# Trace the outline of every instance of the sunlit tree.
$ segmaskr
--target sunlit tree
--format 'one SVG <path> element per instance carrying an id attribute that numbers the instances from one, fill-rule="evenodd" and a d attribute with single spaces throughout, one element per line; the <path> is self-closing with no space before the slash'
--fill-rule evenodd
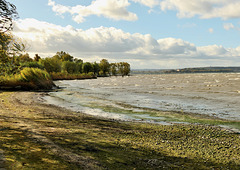
<path id="1" fill-rule="evenodd" d="M 100 61 L 99 68 L 100 66 L 100 71 L 102 72 L 104 76 L 108 74 L 106 73 L 109 73 L 110 69 L 110 65 L 108 61 L 109 60 L 103 59 Z"/>
<path id="2" fill-rule="evenodd" d="M 53 58 L 49 58 L 41 59 L 40 62 L 44 67 L 47 71 L 47 72 L 51 73 L 52 72 L 61 72 L 61 68 L 62 64 L 61 60 L 56 59 L 58 58 L 51 57 Z"/>
<path id="3" fill-rule="evenodd" d="M 62 71 L 65 72 L 69 73 L 70 74 L 78 73 L 77 67 L 77 63 L 72 62 L 68 61 L 64 61 L 62 64 Z"/>
<path id="4" fill-rule="evenodd" d="M 126 62 L 119 62 L 121 63 L 117 63 L 118 71 L 120 75 L 125 76 L 129 75 L 130 71 L 130 64 Z"/>
<path id="5" fill-rule="evenodd" d="M 72 56 L 69 54 L 63 51 L 59 52 L 58 51 L 54 57 L 57 58 L 59 58 L 63 61 L 68 61 L 73 62 L 73 56 Z"/>
<path id="6" fill-rule="evenodd" d="M 117 64 L 115 63 L 111 63 L 110 65 L 110 69 L 111 75 L 112 75 L 116 76 L 117 74 Z"/>

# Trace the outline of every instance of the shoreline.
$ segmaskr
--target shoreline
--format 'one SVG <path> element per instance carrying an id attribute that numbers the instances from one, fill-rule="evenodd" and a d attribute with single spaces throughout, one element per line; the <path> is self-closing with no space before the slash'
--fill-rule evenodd
<path id="1" fill-rule="evenodd" d="M 39 99 L 43 94 L 42 92 L 0 92 L 0 127 L 1 143 L 0 148 L 3 152 L 6 169 L 27 168 L 42 168 L 46 167 L 55 168 L 89 169 L 124 168 L 128 167 L 135 168 L 178 168 L 182 169 L 187 168 L 200 167 L 203 169 L 208 169 L 224 167 L 227 168 L 235 168 L 240 166 L 240 138 L 239 134 L 227 132 L 221 128 L 212 126 L 192 124 L 186 125 L 181 124 L 172 126 L 143 123 L 114 121 L 106 119 L 98 118 L 51 105 L 42 103 Z"/>
<path id="2" fill-rule="evenodd" d="M 240 134 L 240 120 L 234 120 L 223 118 L 216 116 L 198 113 L 189 112 L 183 111 L 177 111 L 171 110 L 173 111 L 160 110 L 151 108 L 147 108 L 143 107 L 120 103 L 121 106 L 128 108 L 138 109 L 142 110 L 142 111 L 136 114 L 135 112 L 128 114 L 117 113 L 112 113 L 104 114 L 105 112 L 104 113 L 103 111 L 104 117 L 99 114 L 92 114 L 92 112 L 94 112 L 94 109 L 98 109 L 98 107 L 94 108 L 88 107 L 92 109 L 90 114 L 88 110 L 86 113 L 80 111 L 82 115 L 83 114 L 84 114 L 88 116 L 93 116 L 96 118 L 123 122 L 146 123 L 166 125 L 187 124 L 202 124 L 216 126 L 233 133 L 237 133 Z M 44 93 L 46 94 L 41 96 L 41 102 L 47 104 L 51 103 L 50 105 L 70 110 L 74 112 L 79 112 L 78 110 L 79 108 L 74 106 L 74 104 L 68 106 L 61 102 L 57 102 L 53 99 L 48 99 L 43 97 L 50 96 L 49 93 Z M 147 113 L 147 119 L 144 118 L 146 114 L 141 114 L 141 112 L 143 113 L 143 112 Z M 134 117 L 134 115 L 138 115 L 138 118 Z M 103 109 L 104 111 L 104 106 L 103 108 L 99 108 L 100 110 Z M 153 115 L 156 114 L 161 116 L 155 116 Z M 113 116 L 115 114 L 118 116 Z"/>

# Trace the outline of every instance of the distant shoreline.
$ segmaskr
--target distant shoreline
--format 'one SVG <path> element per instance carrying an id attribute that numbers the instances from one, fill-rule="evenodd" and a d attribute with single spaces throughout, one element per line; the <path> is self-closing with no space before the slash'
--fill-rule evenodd
<path id="1" fill-rule="evenodd" d="M 240 73 L 240 67 L 194 67 L 192 68 L 174 69 L 133 69 L 131 72 L 131 74 L 174 74 L 191 73 Z"/>

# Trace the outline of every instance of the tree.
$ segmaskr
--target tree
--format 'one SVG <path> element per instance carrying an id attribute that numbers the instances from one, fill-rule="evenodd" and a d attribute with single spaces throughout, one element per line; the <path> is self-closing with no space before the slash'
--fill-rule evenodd
<path id="1" fill-rule="evenodd" d="M 19 59 L 21 63 L 28 62 L 32 62 L 33 61 L 32 57 L 31 59 L 28 53 L 22 55 L 21 56 L 20 54 Z"/>
<path id="2" fill-rule="evenodd" d="M 13 19 L 18 17 L 18 14 L 16 10 L 16 6 L 4 0 L 1 0 L 0 3 L 0 32 L 5 32 L 11 30 L 12 30 L 13 26 L 12 28 L 13 24 L 12 21 Z"/>
<path id="3" fill-rule="evenodd" d="M 65 71 L 70 74 L 73 74 L 78 72 L 77 67 L 77 63 L 72 62 L 68 61 L 64 61 L 62 64 L 62 71 Z"/>
<path id="4" fill-rule="evenodd" d="M 18 71 L 18 67 L 15 63 L 14 55 L 11 59 L 9 56 L 9 46 L 12 41 L 13 41 L 13 37 L 8 33 L 7 32 L 11 30 L 12 30 L 13 26 L 12 21 L 13 19 L 18 17 L 18 16 L 15 5 L 12 4 L 4 0 L 0 0 L 0 75 L 12 74 L 16 72 L 17 69 Z"/>
<path id="5" fill-rule="evenodd" d="M 18 57 L 16 57 L 16 54 L 19 54 L 17 48 L 15 48 L 17 43 L 14 42 L 14 40 L 13 36 L 9 33 L 4 32 L 0 32 L 0 75 L 4 75 L 15 74 L 18 69 L 19 66 Z M 21 45 L 22 44 L 18 45 L 21 46 Z"/>
<path id="6" fill-rule="evenodd" d="M 116 76 L 117 74 L 117 64 L 115 63 L 111 63 L 110 66 L 110 71 L 112 75 Z"/>
<path id="7" fill-rule="evenodd" d="M 42 59 L 40 60 L 40 64 L 42 64 L 44 66 L 48 73 L 55 72 L 61 72 L 61 60 L 59 60 L 55 58 L 44 58 L 46 59 Z"/>
<path id="8" fill-rule="evenodd" d="M 0 43 L 1 53 L 7 53 L 9 48 L 9 44 L 10 44 L 12 40 L 12 36 L 9 34 L 1 32 L 0 35 Z"/>
<path id="9" fill-rule="evenodd" d="M 78 73 L 82 73 L 83 71 L 82 72 L 83 68 L 83 63 L 81 61 L 80 63 L 76 63 L 76 68 Z"/>
<path id="10" fill-rule="evenodd" d="M 106 73 L 109 73 L 110 69 L 110 65 L 108 61 L 106 59 L 102 59 L 100 62 L 99 67 L 100 65 L 100 72 L 101 70 L 104 76 L 108 74 Z"/>
<path id="11" fill-rule="evenodd" d="M 130 71 L 130 64 L 126 62 L 119 62 L 121 63 L 117 63 L 118 70 L 119 74 L 123 76 L 128 75 L 129 75 Z"/>
<path id="12" fill-rule="evenodd" d="M 92 65 L 93 71 L 95 75 L 98 75 L 100 70 L 100 67 L 98 63 L 94 62 Z"/>
<path id="13" fill-rule="evenodd" d="M 126 62 L 123 62 L 123 74 L 127 76 L 128 76 L 131 70 L 130 68 L 130 64 Z"/>
<path id="14" fill-rule="evenodd" d="M 59 58 L 63 61 L 68 61 L 73 62 L 73 56 L 72 56 L 69 54 L 65 52 L 61 51 L 62 52 L 57 52 L 55 56 L 53 57 L 58 58 Z"/>
<path id="15" fill-rule="evenodd" d="M 88 73 L 92 71 L 92 64 L 89 62 L 85 62 L 87 63 L 83 63 L 83 72 L 87 74 Z"/>
<path id="16" fill-rule="evenodd" d="M 10 42 L 12 41 L 12 37 L 9 35 L 5 33 L 0 33 L 0 63 L 4 63 L 8 62 L 9 58 L 8 54 L 9 46 Z"/>
<path id="17" fill-rule="evenodd" d="M 42 58 L 37 54 L 35 54 L 34 61 L 38 61 L 37 62 Z"/>
<path id="18" fill-rule="evenodd" d="M 74 58 L 74 62 L 77 63 L 83 63 L 83 60 L 82 59 Z"/>

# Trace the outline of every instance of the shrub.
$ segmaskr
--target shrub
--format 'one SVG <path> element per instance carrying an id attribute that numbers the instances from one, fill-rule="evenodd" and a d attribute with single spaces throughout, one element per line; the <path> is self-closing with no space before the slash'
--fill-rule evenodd
<path id="1" fill-rule="evenodd" d="M 2 77 L 0 79 L 0 88 L 5 89 L 15 89 L 34 90 L 47 90 L 52 89 L 53 86 L 55 86 L 50 76 L 46 71 L 36 68 L 27 68 L 27 67 L 20 71 L 20 73 L 12 76 L 8 76 Z"/>
<path id="2" fill-rule="evenodd" d="M 46 71 L 36 68 L 26 68 L 28 67 L 24 68 L 16 78 L 17 79 L 21 82 L 24 82 L 29 83 L 29 87 L 35 89 L 51 89 L 53 86 L 54 85 L 50 76 Z"/>

